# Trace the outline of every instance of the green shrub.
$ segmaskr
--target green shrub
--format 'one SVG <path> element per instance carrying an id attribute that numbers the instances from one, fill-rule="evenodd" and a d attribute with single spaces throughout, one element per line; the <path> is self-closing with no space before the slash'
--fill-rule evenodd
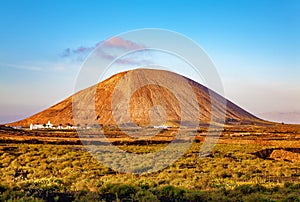
<path id="1" fill-rule="evenodd" d="M 8 191 L 8 187 L 4 185 L 0 185 L 0 193 L 2 193 L 6 191 L 7 189 Z"/>
<path id="2" fill-rule="evenodd" d="M 43 200 L 36 198 L 32 196 L 26 196 L 26 193 L 18 191 L 15 191 L 11 189 L 8 189 L 0 194 L 0 201 L 5 201 L 22 202 L 42 202 Z"/>
<path id="3" fill-rule="evenodd" d="M 29 190 L 42 190 L 52 192 L 57 191 L 55 192 L 65 191 L 67 188 L 63 183 L 61 179 L 55 178 L 42 178 L 44 179 L 33 180 L 27 181 L 21 185 L 26 189 Z"/>
<path id="4" fill-rule="evenodd" d="M 285 182 L 284 185 L 285 188 L 292 188 L 293 186 L 294 185 L 290 182 Z"/>
<path id="5" fill-rule="evenodd" d="M 240 185 L 242 186 L 238 186 L 235 190 L 241 192 L 243 194 L 249 194 L 259 192 L 264 192 L 268 190 L 263 186 L 259 185 L 249 186 L 251 185 Z"/>
<path id="6" fill-rule="evenodd" d="M 101 195 L 98 194 L 98 193 L 83 191 L 81 191 L 77 193 L 76 192 L 74 202 L 96 202 L 101 201 Z"/>
<path id="7" fill-rule="evenodd" d="M 185 192 L 185 190 L 171 186 L 165 186 L 160 189 L 160 196 L 162 197 L 173 198 L 180 199 L 184 196 Z"/>
<path id="8" fill-rule="evenodd" d="M 296 194 L 293 194 L 288 196 L 281 201 L 285 202 L 300 202 L 300 197 L 295 195 Z"/>
<path id="9" fill-rule="evenodd" d="M 134 198 L 136 198 L 134 199 L 140 202 L 157 202 L 159 201 L 157 197 L 158 196 L 156 196 L 151 192 L 147 190 L 141 190 L 137 192 Z"/>
<path id="10" fill-rule="evenodd" d="M 208 199 L 208 197 L 206 193 L 198 191 L 189 191 L 191 192 L 186 192 L 184 196 L 185 199 L 189 201 L 207 201 Z"/>
<path id="11" fill-rule="evenodd" d="M 116 196 L 116 198 L 134 198 L 134 197 L 138 190 L 139 189 L 134 186 L 125 184 L 108 184 L 110 185 L 106 185 L 106 187 L 102 188 L 101 191 L 104 194 L 112 194 Z"/>

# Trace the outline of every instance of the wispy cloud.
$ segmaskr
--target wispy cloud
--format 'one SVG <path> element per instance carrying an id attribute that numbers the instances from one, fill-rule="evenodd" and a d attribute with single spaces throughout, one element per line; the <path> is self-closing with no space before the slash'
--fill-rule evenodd
<path id="1" fill-rule="evenodd" d="M 28 70 L 33 71 L 42 71 L 43 69 L 42 67 L 30 65 L 24 65 L 14 64 L 4 63 L 0 63 L 0 66 L 13 68 L 18 69 Z"/>
<path id="2" fill-rule="evenodd" d="M 63 51 L 64 52 L 60 54 L 60 56 L 65 57 L 69 57 L 80 54 L 87 54 L 91 52 L 96 46 L 91 47 L 87 47 L 81 46 L 75 49 L 68 48 Z"/>
<path id="3" fill-rule="evenodd" d="M 22 70 L 32 71 L 41 72 L 59 72 L 73 69 L 79 67 L 79 64 L 77 63 L 66 61 L 47 62 L 39 62 L 35 61 L 31 63 L 33 64 L 18 64 L 4 63 L 0 63 L 0 67 L 17 69 Z"/>
<path id="4" fill-rule="evenodd" d="M 120 37 L 113 37 L 111 39 L 97 43 L 93 46 L 78 46 L 80 47 L 74 49 L 68 48 L 63 51 L 60 55 L 61 57 L 66 58 L 71 58 L 76 61 L 83 61 L 86 56 L 98 46 L 101 44 L 102 48 L 101 49 L 97 49 L 97 55 L 102 58 L 104 59 L 111 60 L 115 58 L 118 51 L 131 50 L 141 50 L 147 47 L 143 46 L 145 45 L 138 44 L 132 41 L 124 39 Z M 136 64 L 136 63 L 140 64 L 140 62 L 137 62 L 137 59 L 135 59 L 127 57 L 128 58 L 121 58 L 117 60 L 117 63 L 124 64 Z"/>

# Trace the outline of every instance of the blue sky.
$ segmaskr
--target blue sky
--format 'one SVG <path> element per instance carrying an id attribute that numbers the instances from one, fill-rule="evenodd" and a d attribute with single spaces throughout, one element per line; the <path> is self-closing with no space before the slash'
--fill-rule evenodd
<path id="1" fill-rule="evenodd" d="M 207 53 L 215 63 L 223 83 L 226 97 L 254 114 L 273 111 L 285 112 L 300 111 L 300 9 L 300 1 L 257 0 L 225 1 L 210 0 L 204 1 L 154 1 L 58 1 L 2 0 L 0 4 L 0 92 L 1 96 L 0 105 L 0 123 L 11 121 L 33 114 L 56 103 L 72 94 L 76 78 L 80 68 L 80 62 L 71 58 L 61 56 L 67 48 L 74 50 L 80 47 L 92 47 L 97 43 L 115 35 L 134 29 L 149 28 L 159 28 L 172 30 L 183 34 L 197 42 Z"/>

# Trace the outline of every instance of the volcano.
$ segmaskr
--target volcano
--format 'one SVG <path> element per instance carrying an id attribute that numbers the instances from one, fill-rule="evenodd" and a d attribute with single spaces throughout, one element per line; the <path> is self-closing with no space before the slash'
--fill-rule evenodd
<path id="1" fill-rule="evenodd" d="M 194 122 L 202 124 L 207 124 L 212 122 L 229 124 L 246 124 L 261 123 L 265 122 L 206 87 L 192 80 L 178 74 L 169 71 L 149 69 L 137 69 L 119 73 L 97 84 L 76 93 L 68 98 L 49 108 L 28 118 L 10 124 L 8 125 L 27 127 L 32 123 L 38 123 L 43 124 L 49 121 L 55 125 L 75 125 L 79 123 L 87 125 L 92 124 L 111 125 L 130 124 L 142 126 L 152 126 L 165 124 L 175 126 L 183 123 L 188 124 Z"/>

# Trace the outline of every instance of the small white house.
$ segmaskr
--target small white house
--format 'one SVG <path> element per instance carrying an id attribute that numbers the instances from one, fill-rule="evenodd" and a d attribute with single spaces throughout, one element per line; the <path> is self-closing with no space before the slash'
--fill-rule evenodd
<path id="1" fill-rule="evenodd" d="M 44 129 L 44 126 L 40 124 L 32 124 L 31 122 L 30 126 L 30 130 Z"/>
<path id="2" fill-rule="evenodd" d="M 168 129 L 170 127 L 165 125 L 164 125 L 161 125 L 157 126 L 153 126 L 153 128 L 158 129 Z"/>

